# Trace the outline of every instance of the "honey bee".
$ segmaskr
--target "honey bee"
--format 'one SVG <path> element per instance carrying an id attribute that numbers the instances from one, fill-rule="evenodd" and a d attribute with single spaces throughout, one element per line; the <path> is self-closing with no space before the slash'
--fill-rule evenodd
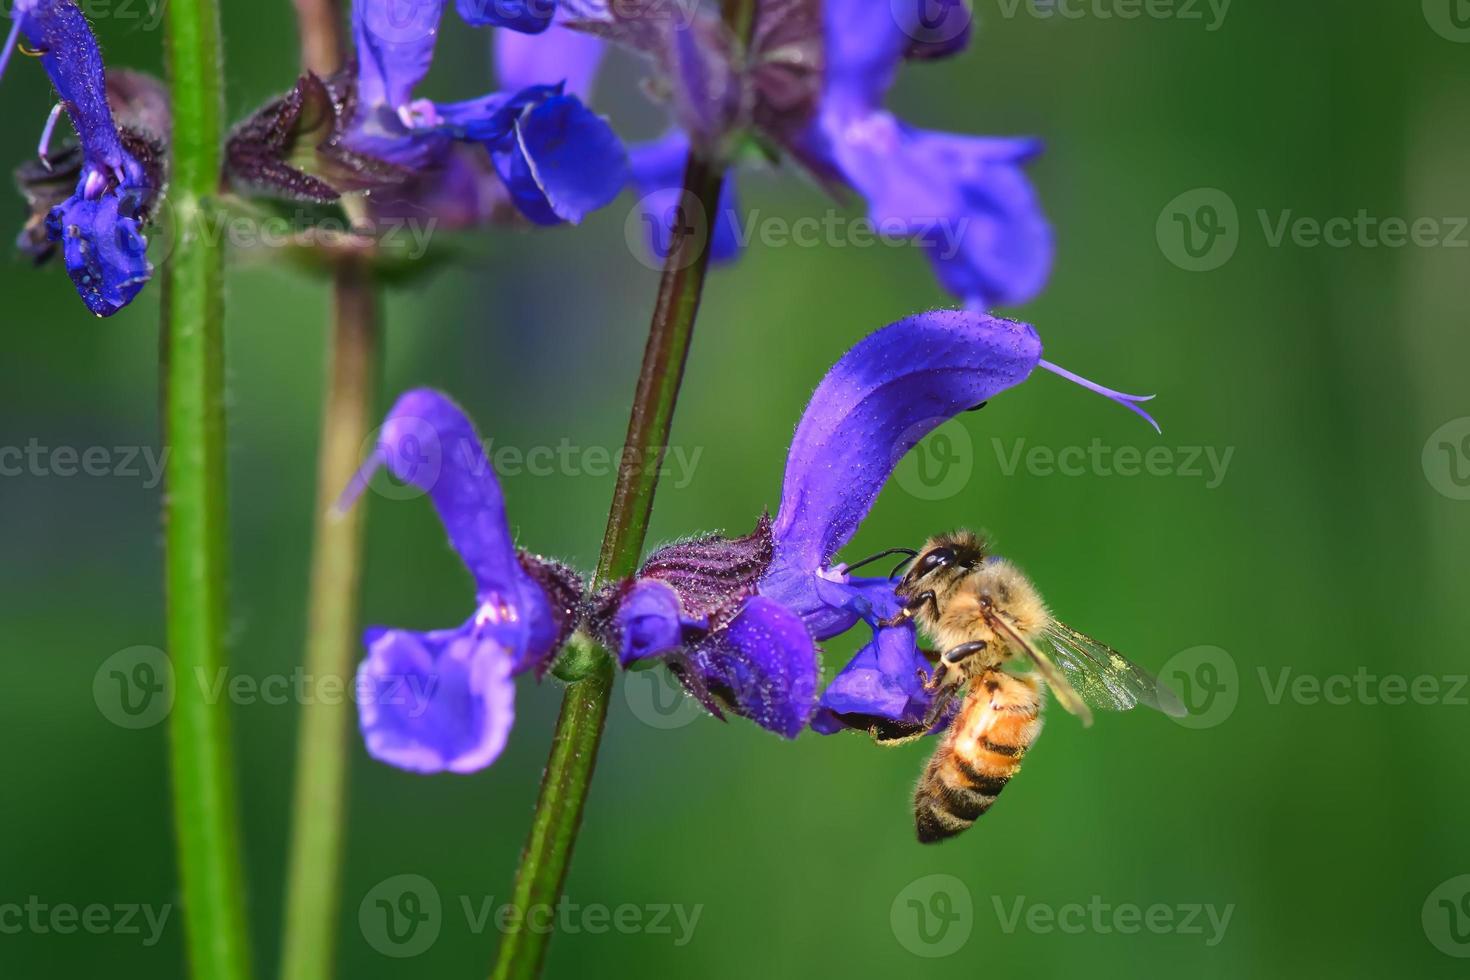
<path id="1" fill-rule="evenodd" d="M 1091 707 L 1125 711 L 1140 703 L 1176 717 L 1187 713 L 1178 698 L 1151 675 L 1110 648 L 1053 618 L 1036 587 L 1011 562 L 988 553 L 988 543 L 973 532 L 961 530 L 933 537 L 917 552 L 909 552 L 912 563 L 895 590 L 904 608 L 882 625 L 897 625 L 911 620 L 935 642 L 939 655 L 931 673 L 919 672 L 927 691 L 935 695 L 932 711 L 914 735 L 930 730 L 964 689 L 962 702 L 919 781 L 914 800 L 917 836 L 921 843 L 933 843 L 958 835 L 991 807 L 1038 736 L 1042 725 L 1043 682 L 1063 708 L 1091 726 Z M 1015 657 L 1030 661 L 1035 673 L 1015 674 L 1002 668 Z"/>

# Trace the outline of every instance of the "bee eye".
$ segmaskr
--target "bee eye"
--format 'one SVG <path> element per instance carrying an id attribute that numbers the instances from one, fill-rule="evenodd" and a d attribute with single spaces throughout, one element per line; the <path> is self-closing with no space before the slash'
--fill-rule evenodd
<path id="1" fill-rule="evenodd" d="M 920 577 L 937 569 L 952 563 L 955 557 L 953 551 L 947 548 L 938 548 L 924 555 L 920 561 L 917 570 Z"/>

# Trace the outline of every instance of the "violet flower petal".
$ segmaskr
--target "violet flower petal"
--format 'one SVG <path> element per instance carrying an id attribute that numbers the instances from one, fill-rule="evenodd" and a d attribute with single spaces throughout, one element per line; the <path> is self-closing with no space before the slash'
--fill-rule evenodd
<path id="1" fill-rule="evenodd" d="M 795 739 L 805 727 L 816 707 L 816 689 L 820 675 L 816 647 L 800 618 L 777 602 L 759 595 L 747 599 L 735 617 L 689 649 L 684 668 L 695 672 L 702 687 L 728 704 L 735 712 L 780 735 Z"/>
<path id="2" fill-rule="evenodd" d="M 848 181 L 867 199 L 876 226 L 915 238 L 928 254 L 943 285 L 956 295 L 980 306 L 1024 303 L 1038 294 L 1049 276 L 1054 252 L 1051 228 L 1022 166 L 1042 151 L 1038 140 L 964 136 L 909 128 L 884 111 L 858 115 L 828 114 L 823 122 L 834 159 Z"/>
<path id="3" fill-rule="evenodd" d="M 684 643 L 684 624 L 679 597 L 672 587 L 658 580 L 645 578 L 637 581 L 621 599 L 615 618 L 614 629 L 620 662 L 625 667 L 639 660 L 671 653 L 679 649 Z"/>
<path id="4" fill-rule="evenodd" d="M 432 114 L 435 118 L 434 128 L 456 139 L 482 143 L 491 149 L 508 149 L 513 138 L 516 122 L 527 109 L 560 94 L 560 86 L 554 84 L 531 85 L 514 92 L 497 92 L 475 99 L 451 103 L 433 103 Z"/>
<path id="5" fill-rule="evenodd" d="M 494 629 L 518 671 L 538 665 L 542 657 L 554 654 L 558 628 L 548 597 L 521 566 L 506 515 L 503 495 L 476 431 L 460 409 L 444 395 L 430 389 L 415 389 L 399 397 L 380 429 L 376 452 L 349 492 L 359 491 L 378 464 L 386 467 L 396 479 L 426 492 L 437 510 L 452 547 L 460 556 L 476 582 L 478 607 L 474 621 L 481 629 Z"/>
<path id="6" fill-rule="evenodd" d="M 457 0 L 457 9 L 462 19 L 468 24 L 479 27 L 488 26 L 505 28 L 509 30 L 534 35 L 545 31 L 551 25 L 556 9 L 556 0 Z"/>
<path id="7" fill-rule="evenodd" d="M 360 117 L 385 106 L 393 110 L 408 103 L 416 86 L 427 75 L 433 55 L 445 0 L 352 0 L 353 33 L 357 62 L 357 99 Z"/>
<path id="8" fill-rule="evenodd" d="M 851 110 L 870 108 L 879 104 L 892 84 L 894 74 L 909 40 L 896 18 L 892 16 L 889 0 L 824 0 L 826 83 L 824 102 L 829 106 L 841 106 Z"/>
<path id="9" fill-rule="evenodd" d="M 594 36 L 556 24 L 543 34 L 534 35 L 508 30 L 494 32 L 494 59 L 498 77 L 503 88 L 510 90 L 519 90 L 533 85 L 563 83 L 565 91 L 586 101 L 590 99 L 594 81 L 605 50 L 604 42 Z"/>
<path id="10" fill-rule="evenodd" d="M 107 97 L 104 67 L 100 50 L 85 16 L 72 0 L 16 0 L 13 15 L 30 46 L 41 53 L 40 60 L 70 117 L 89 165 L 107 171 L 121 183 L 142 183 L 142 167 L 123 149 Z"/>
<path id="11" fill-rule="evenodd" d="M 615 132 L 602 117 L 585 108 L 575 96 L 555 96 L 524 113 L 516 123 L 514 147 L 492 155 L 517 207 L 531 220 L 542 225 L 581 221 L 587 214 L 613 201 L 627 180 L 627 154 Z"/>
<path id="12" fill-rule="evenodd" d="M 847 728 L 867 729 L 872 727 L 913 728 L 921 726 L 933 703 L 932 695 L 925 691 L 919 672 L 932 668 L 918 648 L 912 625 L 878 629 L 871 642 L 862 648 L 831 682 L 823 693 L 811 725 L 818 733 L 829 734 Z"/>
<path id="13" fill-rule="evenodd" d="M 136 220 L 119 212 L 122 203 L 116 191 L 110 191 L 93 200 L 77 194 L 52 210 L 47 219 L 48 239 L 61 243 L 66 269 L 84 303 L 93 314 L 104 317 L 115 314 L 133 300 L 150 278 L 152 270 L 146 256 L 146 241 Z"/>
<path id="14" fill-rule="evenodd" d="M 398 768 L 421 773 L 477 771 L 491 764 L 502 751 L 514 721 L 513 662 L 506 649 L 492 636 L 479 633 L 472 622 L 458 629 L 423 633 L 396 629 L 374 629 L 366 635 L 367 656 L 358 669 L 356 685 L 360 727 L 368 753 L 378 760 Z"/>
<path id="15" fill-rule="evenodd" d="M 1042 346 L 1032 326 L 968 311 L 932 311 L 901 320 L 867 336 L 838 361 L 815 391 L 791 443 L 780 507 L 773 529 L 774 557 L 759 590 L 797 610 L 814 609 L 820 602 L 813 579 L 853 534 L 902 456 L 939 424 L 1023 381 L 1037 365 Z"/>

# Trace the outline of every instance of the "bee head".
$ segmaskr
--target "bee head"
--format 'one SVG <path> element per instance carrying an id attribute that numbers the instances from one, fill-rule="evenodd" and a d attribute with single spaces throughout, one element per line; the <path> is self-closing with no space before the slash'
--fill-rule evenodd
<path id="1" fill-rule="evenodd" d="M 985 560 L 985 543 L 977 534 L 967 530 L 960 530 L 936 536 L 928 541 L 918 553 L 895 591 L 901 596 L 912 596 L 924 591 L 944 592 L 973 572 Z"/>

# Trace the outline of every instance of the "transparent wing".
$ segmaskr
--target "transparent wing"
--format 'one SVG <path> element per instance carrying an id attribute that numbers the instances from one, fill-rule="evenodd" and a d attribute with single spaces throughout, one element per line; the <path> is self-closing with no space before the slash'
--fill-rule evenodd
<path id="1" fill-rule="evenodd" d="M 1098 709 L 1124 711 L 1141 704 L 1174 717 L 1183 717 L 1188 713 L 1177 696 L 1148 672 L 1111 648 L 1061 622 L 1053 621 L 1042 634 L 1042 644 L 1050 648 L 1057 665 L 1084 701 Z"/>

